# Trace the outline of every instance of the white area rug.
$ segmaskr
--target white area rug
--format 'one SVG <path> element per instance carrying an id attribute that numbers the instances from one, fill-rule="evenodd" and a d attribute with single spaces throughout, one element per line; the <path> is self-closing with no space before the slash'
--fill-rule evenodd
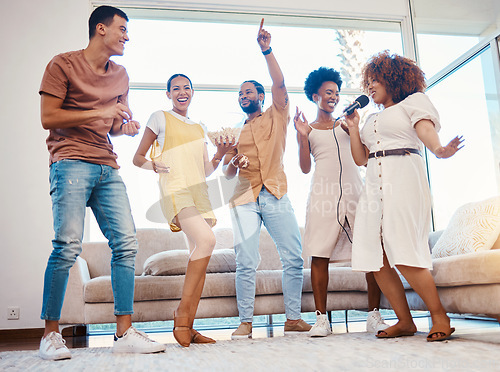
<path id="1" fill-rule="evenodd" d="M 72 349 L 72 359 L 54 362 L 41 360 L 37 355 L 37 351 L 17 351 L 0 353 L 0 371 L 111 371 L 115 372 L 138 371 L 307 371 L 413 371 L 421 370 L 434 371 L 500 371 L 499 352 L 499 344 L 462 339 L 457 336 L 448 341 L 430 343 L 425 340 L 426 333 L 418 332 L 415 336 L 396 339 L 376 339 L 374 335 L 363 333 L 347 333 L 337 334 L 324 338 L 310 338 L 305 335 L 289 336 L 264 339 L 229 341 L 219 341 L 213 345 L 192 345 L 188 348 L 183 348 L 175 344 L 168 344 L 165 353 L 146 355 L 113 354 L 110 348 L 98 348 Z"/>

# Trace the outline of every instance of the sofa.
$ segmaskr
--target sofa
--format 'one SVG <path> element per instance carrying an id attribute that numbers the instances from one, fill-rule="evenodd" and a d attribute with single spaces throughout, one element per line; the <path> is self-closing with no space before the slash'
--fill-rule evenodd
<path id="1" fill-rule="evenodd" d="M 434 258 L 432 274 L 436 283 L 441 300 L 448 313 L 483 315 L 500 319 L 500 248 L 500 237 L 490 248 L 470 252 L 461 252 Z M 134 313 L 131 321 L 140 322 L 171 320 L 180 299 L 184 278 L 183 271 L 178 267 L 161 275 L 145 275 L 145 268 L 153 255 L 161 255 L 168 250 L 172 260 L 183 266 L 187 260 L 187 243 L 184 233 L 174 233 L 166 229 L 138 229 L 137 234 L 139 249 L 136 260 L 135 275 Z M 110 250 L 105 242 L 84 243 L 82 253 L 71 270 L 60 322 L 62 327 L 115 322 L 110 275 Z M 213 254 L 225 263 L 219 273 L 216 265 L 209 270 L 197 314 L 198 318 L 238 317 L 235 287 L 235 270 L 232 229 L 223 228 L 214 230 L 217 243 Z M 284 307 L 281 283 L 282 267 L 275 245 L 264 228 L 260 234 L 260 248 L 261 262 L 257 270 L 256 285 L 255 315 L 284 314 Z M 352 271 L 350 267 L 331 264 L 329 270 L 329 280 L 327 302 L 327 310 L 367 310 L 367 288 L 364 273 Z M 302 304 L 302 312 L 315 312 L 310 276 L 310 263 L 305 259 Z M 430 233 L 429 246 L 432 252 L 437 245 L 450 244 L 444 237 L 453 238 L 456 234 L 448 228 L 444 231 Z M 408 303 L 412 310 L 426 310 L 425 304 L 404 280 Z M 390 308 L 388 301 L 382 296 L 381 308 Z"/>
<path id="2" fill-rule="evenodd" d="M 110 262 L 111 254 L 106 242 L 83 243 L 83 250 L 70 272 L 68 284 L 60 321 L 61 326 L 111 323 L 115 321 L 113 313 L 113 298 L 110 274 Z M 136 259 L 135 274 L 134 313 L 131 321 L 138 322 L 172 320 L 174 311 L 178 305 L 182 290 L 184 275 L 143 275 L 145 263 L 150 256 L 166 251 L 187 252 L 188 248 L 184 233 L 174 233 L 167 229 L 137 229 L 139 248 Z M 285 312 L 281 287 L 282 269 L 281 262 L 273 241 L 264 228 L 260 235 L 260 248 L 261 262 L 257 270 L 256 283 L 255 315 L 280 314 Z M 231 271 L 219 272 L 208 272 L 197 314 L 198 318 L 238 317 L 235 286 L 234 251 L 232 257 L 233 262 Z M 349 267 L 331 267 L 328 300 L 328 310 L 353 309 L 367 309 L 367 300 L 365 274 L 358 272 L 352 272 Z M 305 261 L 302 307 L 303 312 L 315 311 L 311 285 L 309 264 Z M 224 228 L 213 230 L 216 236 L 215 257 L 219 251 L 227 251 L 233 247 L 232 229 Z"/>

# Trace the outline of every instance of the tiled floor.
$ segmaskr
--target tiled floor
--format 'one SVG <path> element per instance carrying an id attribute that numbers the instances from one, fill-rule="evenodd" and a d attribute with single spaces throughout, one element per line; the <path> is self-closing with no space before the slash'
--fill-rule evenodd
<path id="1" fill-rule="evenodd" d="M 491 343 L 500 344 L 500 326 L 498 322 L 489 320 L 457 318 L 453 316 L 451 325 L 457 329 L 452 337 L 474 340 Z M 70 348 L 93 347 L 111 347 L 113 343 L 113 335 L 93 335 L 86 337 L 66 337 L 67 344 Z M 18 340 L 10 342 L 2 342 L 0 345 L 0 351 L 19 350 L 34 350 L 38 349 L 39 343 L 39 339 L 30 339 L 28 340 Z M 284 332 L 283 325 L 277 325 L 269 327 L 253 327 L 253 339 L 276 337 L 284 337 Z M 334 334 L 339 334 L 347 332 L 365 332 L 366 328 L 365 321 L 349 321 L 347 327 L 345 323 L 333 322 L 333 328 Z M 233 329 L 218 329 L 204 330 L 200 328 L 202 333 L 217 340 L 230 340 Z M 176 342 L 171 331 L 162 332 L 149 332 L 150 337 L 159 342 L 167 344 Z M 429 317 L 416 317 L 414 319 L 420 333 L 429 331 Z M 392 319 L 387 321 L 388 324 L 394 324 L 396 320 Z"/>

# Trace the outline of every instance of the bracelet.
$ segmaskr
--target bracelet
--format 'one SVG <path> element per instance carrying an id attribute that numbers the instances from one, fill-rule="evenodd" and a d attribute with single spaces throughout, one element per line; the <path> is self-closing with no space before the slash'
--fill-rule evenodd
<path id="1" fill-rule="evenodd" d="M 218 162 L 219 162 L 223 159 L 219 158 L 218 158 L 214 156 L 212 160 L 214 160 Z"/>
<path id="2" fill-rule="evenodd" d="M 272 48 L 270 46 L 268 50 L 267 48 L 267 50 L 262 52 L 262 53 L 264 56 L 268 55 L 272 52 Z"/>
<path id="3" fill-rule="evenodd" d="M 443 149 L 443 146 L 439 146 L 437 147 L 433 150 L 432 151 L 437 158 L 440 159 L 440 157 L 436 154 L 437 150 L 441 149 L 442 147 Z"/>

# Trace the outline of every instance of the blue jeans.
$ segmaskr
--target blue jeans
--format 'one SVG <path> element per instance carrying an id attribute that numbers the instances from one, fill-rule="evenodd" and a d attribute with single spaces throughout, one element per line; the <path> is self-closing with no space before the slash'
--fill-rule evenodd
<path id="1" fill-rule="evenodd" d="M 303 260 L 301 256 L 302 250 L 300 232 L 292 206 L 286 195 L 278 199 L 263 187 L 256 201 L 231 208 L 231 215 L 234 234 L 234 242 L 236 257 L 236 290 L 239 315 L 241 322 L 252 322 L 254 309 L 256 270 L 260 262 L 259 245 L 259 239 L 262 222 L 277 246 L 283 268 L 282 285 L 286 315 L 287 319 L 295 320 L 300 318 L 303 277 Z"/>
<path id="2" fill-rule="evenodd" d="M 114 315 L 127 315 L 133 313 L 135 258 L 138 246 L 135 234 L 135 228 L 125 186 L 116 169 L 106 165 L 100 165 L 77 160 L 64 159 L 52 164 L 50 168 L 50 193 L 52 200 L 53 221 L 55 234 L 52 253 L 49 258 L 45 273 L 42 311 L 41 318 L 45 320 L 59 320 L 64 299 L 70 269 L 75 263 L 77 256 L 81 253 L 86 206 L 91 207 L 102 232 L 107 239 L 112 252 L 111 267 L 111 279 L 115 302 Z"/>

